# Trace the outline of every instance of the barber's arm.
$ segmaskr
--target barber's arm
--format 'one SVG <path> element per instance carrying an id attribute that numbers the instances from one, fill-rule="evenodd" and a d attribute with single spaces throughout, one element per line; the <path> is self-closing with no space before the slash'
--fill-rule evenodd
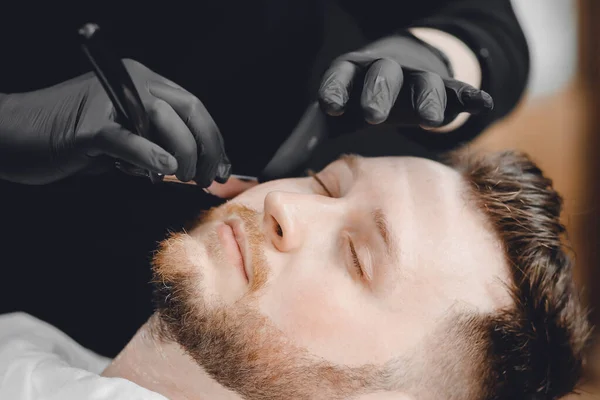
<path id="1" fill-rule="evenodd" d="M 230 164 L 225 153 L 223 139 L 214 121 L 199 99 L 184 89 L 133 60 L 126 60 L 125 64 L 148 112 L 150 121 L 150 141 L 121 127 L 111 102 L 95 75 L 90 73 L 45 89 L 24 93 L 0 94 L 0 179 L 27 184 L 44 184 L 87 171 L 113 167 L 115 160 L 125 161 L 141 168 L 167 175 L 174 174 L 180 180 L 185 182 L 193 180 L 202 187 L 208 187 L 213 181 L 224 183 L 230 175 Z"/>
<path id="2" fill-rule="evenodd" d="M 521 28 L 509 0 L 466 0 L 427 2 L 433 4 L 430 11 L 417 16 L 408 26 L 400 28 L 394 26 L 393 16 L 412 11 L 412 6 L 397 0 L 377 1 L 377 12 L 385 16 L 380 19 L 373 17 L 375 10 L 366 18 L 359 15 L 361 7 L 370 7 L 368 2 L 341 2 L 354 4 L 347 7 L 371 42 L 367 46 L 337 58 L 324 75 L 319 93 L 321 104 L 330 115 L 341 114 L 352 100 L 352 96 L 360 96 L 360 107 L 368 123 L 391 123 L 399 126 L 417 124 L 426 129 L 417 133 L 429 146 L 442 150 L 452 148 L 475 137 L 493 122 L 507 115 L 518 103 L 526 86 L 529 70 L 529 50 Z M 349 79 L 358 87 L 350 91 L 346 89 Z M 493 99 L 493 111 L 488 95 Z M 412 108 L 412 116 L 405 108 Z M 366 79 L 362 79 L 361 72 L 366 74 Z"/>

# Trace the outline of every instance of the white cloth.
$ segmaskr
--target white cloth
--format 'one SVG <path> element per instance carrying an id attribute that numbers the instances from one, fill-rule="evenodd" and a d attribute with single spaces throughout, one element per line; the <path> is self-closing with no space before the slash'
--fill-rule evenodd
<path id="1" fill-rule="evenodd" d="M 111 360 L 86 349 L 55 327 L 25 313 L 0 314 L 0 400 L 154 400 L 168 400 L 163 396 L 124 379 L 103 377 L 98 375 L 104 370 Z"/>

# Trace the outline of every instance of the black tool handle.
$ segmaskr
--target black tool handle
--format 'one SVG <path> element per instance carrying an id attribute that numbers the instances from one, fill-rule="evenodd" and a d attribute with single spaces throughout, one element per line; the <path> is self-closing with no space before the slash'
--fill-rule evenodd
<path id="1" fill-rule="evenodd" d="M 298 169 L 307 162 L 316 147 L 329 138 L 330 134 L 327 123 L 326 115 L 320 108 L 318 103 L 314 102 L 309 107 L 292 133 L 278 149 L 258 178 L 261 183 L 275 179 L 279 179 L 291 177 L 299 173 Z"/>
<path id="2" fill-rule="evenodd" d="M 99 80 L 114 106 L 117 113 L 118 120 L 125 128 L 138 135 L 147 138 L 147 133 L 149 129 L 149 120 L 145 109 L 135 86 L 121 59 L 111 52 L 107 44 L 103 39 L 98 24 L 88 23 L 78 30 L 82 49 L 90 62 Z M 151 171 L 144 171 L 134 166 L 117 163 L 117 167 L 130 174 L 146 176 L 150 178 L 153 183 L 160 182 L 163 176 Z"/>

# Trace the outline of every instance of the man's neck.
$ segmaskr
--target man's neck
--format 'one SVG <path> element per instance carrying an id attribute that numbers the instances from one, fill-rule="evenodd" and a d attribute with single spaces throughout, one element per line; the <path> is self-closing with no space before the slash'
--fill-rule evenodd
<path id="1" fill-rule="evenodd" d="M 180 346 L 175 343 L 162 341 L 151 334 L 152 317 L 150 321 L 143 325 L 127 345 L 101 375 L 107 377 L 120 377 L 133 382 L 145 388 L 161 394 L 171 400 L 237 400 L 242 399 L 239 395 L 223 387 L 213 379 L 186 354 Z"/>

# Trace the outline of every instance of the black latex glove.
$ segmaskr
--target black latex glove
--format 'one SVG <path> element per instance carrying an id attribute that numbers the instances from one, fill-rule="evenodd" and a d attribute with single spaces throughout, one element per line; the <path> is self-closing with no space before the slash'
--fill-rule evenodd
<path id="1" fill-rule="evenodd" d="M 94 74 L 89 73 L 52 87 L 32 92 L 6 95 L 0 95 L 0 178 L 15 182 L 33 184 L 49 183 L 77 173 L 112 168 L 116 159 L 125 161 L 142 168 L 167 175 L 175 174 L 180 181 L 194 180 L 203 187 L 207 187 L 214 181 L 222 183 L 228 179 L 231 167 L 224 150 L 223 139 L 214 121 L 199 99 L 179 86 L 160 76 L 141 64 L 131 60 L 124 60 L 125 65 L 138 91 L 149 116 L 151 128 L 149 134 L 151 141 L 125 130 L 116 119 L 116 113 L 110 100 Z"/>
<path id="2" fill-rule="evenodd" d="M 450 122 L 461 112 L 475 114 L 493 109 L 493 102 L 490 95 L 467 84 L 451 78 L 451 73 L 441 54 L 415 37 L 408 35 L 395 35 L 376 41 L 357 51 L 343 55 L 335 60 L 323 76 L 318 94 L 319 101 L 323 110 L 331 116 L 338 116 L 344 113 L 353 112 L 351 118 L 363 120 L 371 124 L 387 123 L 402 126 L 410 125 L 428 127 L 438 127 Z"/>
<path id="3" fill-rule="evenodd" d="M 411 35 L 405 34 L 387 37 L 374 42 L 359 50 L 342 55 L 334 60 L 323 76 L 318 93 L 318 101 L 310 105 L 292 133 L 280 147 L 260 175 L 260 181 L 267 181 L 292 176 L 300 171 L 318 145 L 333 134 L 358 132 L 368 124 L 384 124 L 396 127 L 439 127 L 452 121 L 462 112 L 475 114 L 493 109 L 493 101 L 490 95 L 463 82 L 451 78 L 451 72 L 443 54 Z"/>

